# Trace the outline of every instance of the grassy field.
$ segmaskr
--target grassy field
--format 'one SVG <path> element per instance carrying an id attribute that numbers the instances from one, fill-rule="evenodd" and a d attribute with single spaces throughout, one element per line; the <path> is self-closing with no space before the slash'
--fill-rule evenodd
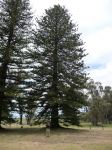
<path id="1" fill-rule="evenodd" d="M 75 127 L 63 129 L 58 129 L 54 131 L 51 131 L 51 133 L 50 137 L 46 137 L 45 134 L 45 129 L 40 127 L 35 128 L 33 127 L 29 128 L 27 127 L 23 127 L 25 128 L 21 129 L 18 127 L 16 127 L 16 128 L 12 126 L 13 127 L 8 128 L 2 132 L 0 132 L 0 150 L 112 150 L 112 128 L 107 128 L 107 127 L 103 129 L 101 127 L 95 128 L 90 129 L 86 127 L 81 128 L 73 128 Z"/>

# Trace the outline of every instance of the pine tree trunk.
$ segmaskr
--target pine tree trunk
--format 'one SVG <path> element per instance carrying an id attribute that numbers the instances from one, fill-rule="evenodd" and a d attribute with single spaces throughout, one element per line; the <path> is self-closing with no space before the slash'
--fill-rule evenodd
<path id="1" fill-rule="evenodd" d="M 0 70 L 1 68 L 0 77 L 0 81 L 1 79 L 0 84 L 0 110 L 1 108 L 0 115 L 0 125 L 1 127 L 2 115 L 2 108 L 3 110 L 2 105 L 4 105 L 4 96 L 5 98 L 4 93 L 6 84 L 7 72 L 8 68 L 8 64 L 10 61 L 10 47 L 13 35 L 13 26 L 10 31 L 10 33 L 8 39 L 7 45 L 3 58 L 4 62 L 2 64 Z"/>
<path id="2" fill-rule="evenodd" d="M 55 46 L 53 54 L 53 80 L 52 84 L 53 98 L 54 96 L 56 100 L 58 96 L 57 84 L 58 86 L 58 47 L 56 46 L 58 46 L 57 31 L 57 21 L 56 19 L 55 30 Z M 59 126 L 59 122 L 58 107 L 58 103 L 57 105 L 54 101 L 54 104 L 51 109 L 51 128 L 58 128 Z"/>
<path id="3" fill-rule="evenodd" d="M 51 128 L 58 128 L 59 126 L 59 122 L 58 109 L 58 105 L 56 104 L 52 107 L 51 116 L 51 125 L 50 123 Z"/>
<path id="4" fill-rule="evenodd" d="M 1 95 L 1 91 L 0 93 L 0 128 L 1 130 L 1 126 L 2 116 L 2 108 Z"/>
<path id="5" fill-rule="evenodd" d="M 22 129 L 23 127 L 23 114 L 21 112 L 20 117 L 20 123 Z"/>
<path id="6" fill-rule="evenodd" d="M 2 106 L 0 106 L 0 130 L 3 130 L 2 123 Z"/>
<path id="7" fill-rule="evenodd" d="M 8 69 L 7 65 L 7 61 L 5 64 L 4 62 L 1 66 L 0 79 L 0 129 L 2 129 L 1 123 L 2 121 L 2 113 L 4 110 L 3 111 L 4 105 L 5 102 L 4 101 L 5 94 L 4 96 L 5 86 L 6 82 L 5 84 L 7 75 L 7 67 Z"/>
<path id="8" fill-rule="evenodd" d="M 2 115 L 1 108 L 0 109 L 0 129 L 2 129 L 1 123 L 2 119 Z"/>
<path id="9" fill-rule="evenodd" d="M 98 126 L 98 121 L 97 117 L 94 117 L 92 121 L 93 126 Z"/>
<path id="10" fill-rule="evenodd" d="M 27 125 L 30 125 L 30 119 L 28 115 L 26 118 Z"/>

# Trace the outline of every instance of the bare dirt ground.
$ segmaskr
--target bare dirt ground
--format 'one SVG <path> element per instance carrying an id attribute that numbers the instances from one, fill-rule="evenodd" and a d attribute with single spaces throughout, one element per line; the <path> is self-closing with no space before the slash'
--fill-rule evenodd
<path id="1" fill-rule="evenodd" d="M 8 129 L 3 132 L 0 133 L 0 150 L 112 150 L 112 128 L 105 128 L 104 130 L 101 128 L 95 128 L 91 129 L 91 130 L 86 128 L 72 129 L 66 128 L 68 129 L 60 129 L 53 131 L 51 131 L 51 133 L 50 137 L 46 137 L 45 134 L 45 129 L 41 128 L 25 128 L 21 129 L 17 128 L 10 128 L 12 129 Z"/>

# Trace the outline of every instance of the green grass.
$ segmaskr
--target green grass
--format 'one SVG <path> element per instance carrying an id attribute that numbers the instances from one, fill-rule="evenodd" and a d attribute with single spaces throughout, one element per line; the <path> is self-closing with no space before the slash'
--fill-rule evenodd
<path id="1" fill-rule="evenodd" d="M 105 144 L 101 143 L 103 144 L 89 144 L 91 145 L 87 144 L 89 145 L 84 145 L 84 150 L 112 150 L 112 144 Z"/>
<path id="2" fill-rule="evenodd" d="M 81 124 L 81 127 L 86 128 L 90 128 L 90 127 L 94 128 L 98 128 L 97 126 L 93 126 L 90 122 L 81 122 L 80 126 Z M 104 129 L 105 128 L 112 128 L 112 124 L 103 124 Z M 99 128 L 102 127 L 101 123 L 99 126 Z"/>
<path id="3" fill-rule="evenodd" d="M 111 128 L 112 128 L 112 124 L 105 124 L 104 127 Z"/>

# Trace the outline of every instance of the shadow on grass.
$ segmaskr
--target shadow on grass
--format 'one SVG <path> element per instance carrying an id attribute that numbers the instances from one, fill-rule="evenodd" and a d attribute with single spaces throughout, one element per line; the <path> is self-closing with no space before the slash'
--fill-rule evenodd
<path id="1" fill-rule="evenodd" d="M 0 133 L 9 134 L 13 134 L 11 135 L 16 134 L 22 134 L 20 135 L 25 134 L 23 135 L 28 134 L 41 134 L 45 132 L 45 128 L 37 128 L 34 127 L 30 128 L 2 128 L 4 129 L 0 130 Z"/>
<path id="2" fill-rule="evenodd" d="M 89 130 L 87 129 L 81 129 L 75 128 L 77 129 L 73 128 L 71 128 L 67 127 L 69 128 L 65 127 L 59 127 L 61 128 L 53 129 L 52 132 L 54 132 L 56 134 L 62 133 L 63 134 L 67 133 L 71 134 L 78 133 L 89 132 Z"/>
<path id="3" fill-rule="evenodd" d="M 0 130 L 0 133 L 8 134 L 12 135 L 15 134 L 24 135 L 39 134 L 37 135 L 45 134 L 45 132 L 46 128 L 45 127 L 41 128 L 32 127 L 30 128 L 23 127 L 25 128 L 2 128 L 4 129 Z M 52 133 L 57 135 L 58 134 L 68 134 L 66 133 L 70 134 L 79 133 L 88 132 L 88 130 L 84 129 L 77 129 L 69 128 L 62 127 L 55 129 L 51 129 L 51 131 Z"/>

